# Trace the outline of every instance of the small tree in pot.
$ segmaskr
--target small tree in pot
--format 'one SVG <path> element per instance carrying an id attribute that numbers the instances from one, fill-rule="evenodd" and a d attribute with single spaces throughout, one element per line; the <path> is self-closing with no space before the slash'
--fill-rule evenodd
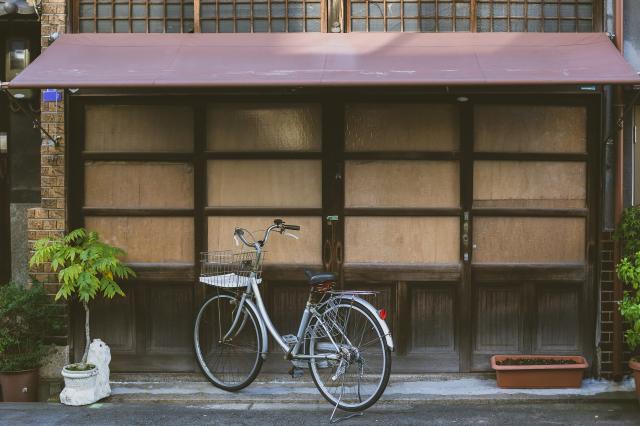
<path id="1" fill-rule="evenodd" d="M 629 364 L 634 373 L 637 397 L 640 402 L 640 358 L 637 351 L 640 347 L 640 207 L 636 206 L 624 210 L 622 221 L 616 233 L 616 238 L 623 240 L 625 256 L 616 267 L 617 275 L 626 285 L 623 298 L 619 303 L 619 309 L 622 316 L 629 325 L 624 334 L 624 339 L 630 349 L 636 356 L 631 359 Z"/>
<path id="2" fill-rule="evenodd" d="M 45 343 L 46 337 L 59 334 L 61 322 L 51 299 L 46 293 L 42 285 L 36 282 L 29 286 L 24 286 L 12 283 L 0 287 L 0 383 L 2 387 L 3 398 L 4 402 L 37 402 L 38 370 L 49 349 Z"/>
<path id="3" fill-rule="evenodd" d="M 63 374 L 67 388 L 75 389 L 96 387 L 96 377 L 98 373 L 95 365 L 86 363 L 91 342 L 90 333 L 90 319 L 89 302 L 99 294 L 110 299 L 117 295 L 124 296 L 124 292 L 115 280 L 128 278 L 135 275 L 132 269 L 122 263 L 120 259 L 125 255 L 124 251 L 103 242 L 96 232 L 88 232 L 84 229 L 79 228 L 60 238 L 46 238 L 36 241 L 35 252 L 29 263 L 32 268 L 49 262 L 52 271 L 57 273 L 57 280 L 61 285 L 55 299 L 75 297 L 83 306 L 85 313 L 85 333 L 86 343 L 82 359 L 79 363 L 65 366 Z M 72 403 L 79 406 L 101 398 L 94 398 L 89 390 L 81 389 Z"/>

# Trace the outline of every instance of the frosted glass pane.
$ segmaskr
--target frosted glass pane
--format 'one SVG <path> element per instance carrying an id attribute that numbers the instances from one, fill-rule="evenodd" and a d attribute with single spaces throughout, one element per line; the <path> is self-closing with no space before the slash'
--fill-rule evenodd
<path id="1" fill-rule="evenodd" d="M 586 206 L 586 164 L 579 162 L 543 162 L 521 161 L 477 161 L 474 165 L 474 206 L 509 207 L 558 208 L 580 208 Z"/>
<path id="2" fill-rule="evenodd" d="M 322 217 L 281 217 L 286 223 L 300 225 L 302 230 L 294 232 L 300 237 L 298 240 L 277 234 L 272 234 L 265 248 L 266 252 L 265 264 L 299 264 L 318 265 L 322 264 L 321 252 L 322 248 Z M 272 224 L 274 217 L 235 217 L 226 216 L 222 217 L 208 217 L 208 242 L 209 250 L 237 250 L 233 238 L 233 232 L 236 227 L 245 228 L 252 231 L 256 230 L 254 236 L 258 239 L 262 238 L 262 231 Z"/>
<path id="3" fill-rule="evenodd" d="M 523 217 L 475 217 L 473 231 L 473 263 L 582 263 L 585 259 L 585 220 L 581 218 L 545 218 Z"/>
<path id="4" fill-rule="evenodd" d="M 187 164 L 173 163 L 164 163 L 106 162 L 88 162 L 85 166 L 85 206 L 92 207 L 121 208 L 193 208 L 193 167 Z"/>
<path id="5" fill-rule="evenodd" d="M 193 148 L 193 115 L 190 107 L 182 106 L 128 105 L 88 105 L 85 110 L 85 142 L 87 151 L 112 152 L 191 152 Z"/>
<path id="6" fill-rule="evenodd" d="M 450 151 L 458 149 L 459 141 L 459 114 L 456 106 L 448 104 L 398 104 L 388 103 L 382 104 L 364 103 L 346 104 L 345 117 L 345 146 L 347 151 Z"/>
<path id="7" fill-rule="evenodd" d="M 345 263 L 435 264 L 457 264 L 460 258 L 459 247 L 459 219 L 455 217 L 347 217 L 345 224 Z"/>
<path id="8" fill-rule="evenodd" d="M 210 206 L 240 207 L 273 207 L 320 208 L 322 204 L 322 182 L 321 161 L 317 160 L 217 160 L 208 162 L 208 202 Z"/>
<path id="9" fill-rule="evenodd" d="M 321 151 L 321 110 L 320 105 L 287 103 L 273 104 L 251 103 L 227 103 L 210 105 L 207 112 L 207 145 L 209 150 L 216 151 Z"/>
<path id="10" fill-rule="evenodd" d="M 532 152 L 575 153 L 586 152 L 586 108 L 570 106 L 537 106 L 515 105 L 478 105 L 475 109 L 475 151 Z"/>
<path id="11" fill-rule="evenodd" d="M 85 225 L 88 230 L 95 230 L 109 243 L 124 249 L 127 253 L 126 262 L 165 263 L 194 263 L 194 227 L 192 218 L 172 217 L 85 217 Z"/>
<path id="12" fill-rule="evenodd" d="M 435 161 L 347 161 L 345 168 L 345 206 L 350 207 L 459 207 L 459 166 L 457 162 Z"/>

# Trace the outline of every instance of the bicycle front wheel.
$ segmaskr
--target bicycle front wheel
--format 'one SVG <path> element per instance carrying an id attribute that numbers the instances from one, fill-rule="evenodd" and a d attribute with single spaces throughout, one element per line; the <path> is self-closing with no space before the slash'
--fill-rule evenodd
<path id="1" fill-rule="evenodd" d="M 351 411 L 362 411 L 373 405 L 383 393 L 387 385 L 391 369 L 391 352 L 386 344 L 384 333 L 377 320 L 365 307 L 356 300 L 348 299 L 339 299 L 334 303 L 328 303 L 321 320 L 317 319 L 310 327 L 309 355 L 337 354 L 337 360 L 310 359 L 310 368 L 314 382 L 325 399 L 342 410 Z"/>
<path id="2" fill-rule="evenodd" d="M 262 343 L 258 319 L 255 313 L 247 304 L 243 305 L 242 310 L 237 317 L 240 300 L 231 294 L 221 293 L 204 302 L 197 315 L 194 328 L 194 342 L 196 357 L 202 371 L 215 386 L 228 391 L 237 391 L 249 385 L 257 376 L 261 368 L 263 361 L 261 354 Z"/>

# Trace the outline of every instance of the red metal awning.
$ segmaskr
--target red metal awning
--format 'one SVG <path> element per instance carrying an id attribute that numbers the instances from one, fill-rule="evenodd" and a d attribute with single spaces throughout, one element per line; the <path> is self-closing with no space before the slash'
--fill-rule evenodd
<path id="1" fill-rule="evenodd" d="M 285 34 L 76 34 L 64 35 L 43 52 L 31 65 L 9 84 L 14 88 L 190 88 L 294 86 L 370 86 L 377 85 L 400 86 L 605 84 L 640 83 L 640 79 L 603 33 L 362 33 L 337 34 L 317 33 L 289 33 Z"/>

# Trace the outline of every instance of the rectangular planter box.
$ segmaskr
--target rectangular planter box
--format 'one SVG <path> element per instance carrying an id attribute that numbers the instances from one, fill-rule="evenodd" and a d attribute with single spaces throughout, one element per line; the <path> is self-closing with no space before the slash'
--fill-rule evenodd
<path id="1" fill-rule="evenodd" d="M 584 371 L 589 365 L 583 356 L 557 356 L 535 355 L 494 355 L 491 359 L 491 366 L 496 372 L 498 386 L 502 388 L 581 388 Z M 564 360 L 575 360 L 577 364 L 535 365 L 509 366 L 505 365 L 497 365 L 497 362 L 507 359 L 529 359 L 534 358 L 541 359 Z"/>

